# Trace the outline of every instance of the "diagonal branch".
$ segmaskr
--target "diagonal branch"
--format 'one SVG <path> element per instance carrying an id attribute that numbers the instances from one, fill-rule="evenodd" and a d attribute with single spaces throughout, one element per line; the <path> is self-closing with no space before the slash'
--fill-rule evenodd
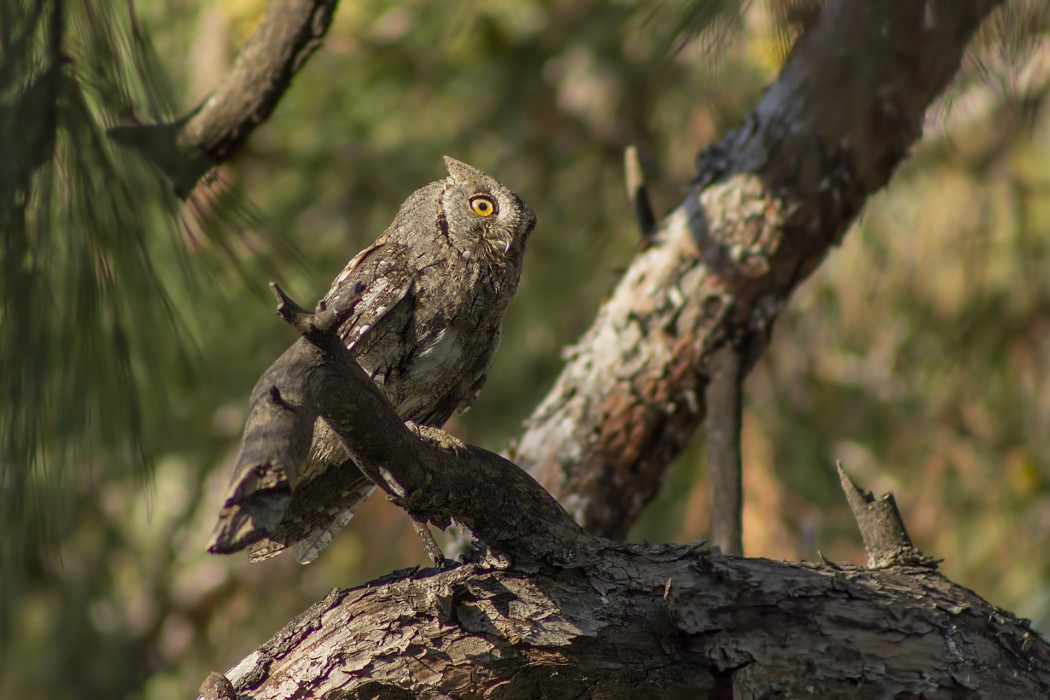
<path id="1" fill-rule="evenodd" d="M 406 425 L 339 338 L 338 329 L 357 301 L 347 294 L 342 308 L 323 308 L 312 314 L 299 307 L 274 285 L 280 304 L 278 314 L 302 335 L 262 376 L 253 389 L 242 447 L 217 527 L 225 536 L 213 538 L 210 552 L 229 553 L 216 542 L 227 542 L 234 552 L 273 530 L 281 516 L 273 511 L 274 495 L 292 494 L 299 466 L 308 449 L 317 417 L 323 417 L 342 440 L 352 460 L 397 503 L 415 516 L 446 528 L 453 518 L 473 532 L 485 545 L 517 562 L 565 565 L 587 561 L 597 541 L 585 533 L 547 492 L 521 469 L 494 453 L 464 445 L 440 430 Z"/>
<path id="2" fill-rule="evenodd" d="M 869 2 L 858 0 L 829 0 L 797 45 L 782 72 L 744 124 L 700 155 L 694 189 L 654 232 L 650 246 L 635 259 L 585 335 L 569 352 L 569 361 L 546 399 L 533 413 L 511 456 L 552 492 L 591 533 L 622 539 L 646 504 L 656 495 L 670 463 L 686 446 L 705 415 L 704 390 L 710 378 L 712 352 L 729 342 L 753 348 L 742 361 L 746 373 L 766 345 L 773 324 L 792 293 L 840 240 L 870 194 L 883 187 L 921 133 L 924 111 L 957 71 L 968 40 L 985 16 L 1000 3 L 996 0 L 948 0 Z"/>
<path id="3" fill-rule="evenodd" d="M 180 197 L 187 197 L 200 179 L 210 170 L 232 158 L 254 130 L 268 118 L 290 85 L 292 79 L 318 47 L 331 22 L 338 0 L 271 0 L 263 19 L 236 59 L 232 68 L 212 94 L 192 112 L 174 123 L 121 126 L 108 131 L 117 142 L 138 149 L 168 176 Z"/>
<path id="4" fill-rule="evenodd" d="M 238 56 L 231 70 L 215 91 L 181 128 L 177 141 L 180 153 L 187 159 L 205 163 L 210 168 L 229 159 L 257 126 L 267 119 L 290 84 L 293 77 L 318 47 L 329 26 L 338 0 L 271 0 L 263 20 Z"/>

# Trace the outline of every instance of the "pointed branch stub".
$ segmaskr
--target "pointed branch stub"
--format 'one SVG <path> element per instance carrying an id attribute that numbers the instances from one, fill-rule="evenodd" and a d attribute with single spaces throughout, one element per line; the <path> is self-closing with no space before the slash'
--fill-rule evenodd
<path id="1" fill-rule="evenodd" d="M 839 461 L 835 463 L 842 488 L 859 529 L 867 552 L 867 567 L 875 569 L 902 566 L 916 566 L 935 568 L 942 560 L 928 557 L 913 545 L 907 532 L 892 493 L 887 493 L 877 499 L 871 492 L 864 492 L 847 474 Z"/>
<path id="2" fill-rule="evenodd" d="M 643 242 L 649 242 L 656 228 L 657 223 L 649 197 L 646 178 L 637 149 L 633 144 L 625 148 L 624 159 L 625 182 L 629 200 L 633 206 L 637 222 Z"/>

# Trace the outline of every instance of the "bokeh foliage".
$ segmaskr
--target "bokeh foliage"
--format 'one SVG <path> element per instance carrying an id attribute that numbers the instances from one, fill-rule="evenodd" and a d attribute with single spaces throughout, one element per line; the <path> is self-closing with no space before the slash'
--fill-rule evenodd
<path id="1" fill-rule="evenodd" d="M 29 253 L 16 254 L 5 224 L 0 276 L 2 387 L 18 387 L 48 410 L 7 403 L 0 409 L 6 446 L 16 439 L 50 464 L 65 453 L 73 469 L 35 471 L 34 488 L 64 504 L 49 520 L 58 548 L 3 549 L 26 567 L 21 607 L 5 611 L 17 642 L 2 658 L 0 697 L 187 697 L 210 670 L 229 667 L 331 587 L 354 585 L 423 559 L 405 516 L 377 496 L 317 562 L 304 568 L 284 557 L 258 565 L 202 552 L 239 438 L 246 397 L 256 377 L 292 339 L 264 292 L 263 269 L 305 305 L 319 297 L 350 256 L 380 233 L 408 192 L 442 175 L 440 155 L 450 154 L 491 172 L 530 201 L 540 220 L 488 385 L 475 407 L 450 426 L 469 442 L 502 449 L 558 373 L 561 348 L 577 338 L 639 243 L 621 182 L 622 147 L 635 142 L 648 164 L 656 208 L 663 212 L 680 199 L 698 150 L 738 122 L 773 78 L 811 2 L 731 3 L 710 3 L 701 17 L 687 14 L 697 3 L 557 0 L 447 3 L 365 1 L 341 4 L 323 50 L 313 57 L 273 115 L 221 177 L 254 201 L 260 222 L 212 239 L 208 223 L 172 230 L 172 203 L 159 196 L 155 175 L 106 143 L 99 130 L 116 121 L 170 115 L 170 105 L 151 113 L 150 81 L 114 72 L 140 45 L 76 51 L 53 79 L 71 94 L 88 94 L 52 139 L 66 160 L 87 172 L 76 210 L 50 212 L 57 225 L 22 226 Z M 1001 21 L 987 31 L 948 99 L 931 111 L 928 138 L 785 312 L 768 353 L 747 383 L 745 549 L 750 554 L 784 558 L 864 559 L 831 465 L 838 458 L 870 489 L 895 489 L 915 541 L 955 579 L 1050 630 L 1050 274 L 1050 117 L 1045 106 L 1050 67 L 1031 69 L 1033 50 L 1048 49 L 1045 23 Z M 202 97 L 221 76 L 265 8 L 263 0 L 139 0 L 134 4 L 186 107 Z M 633 532 L 636 538 L 687 541 L 706 533 L 708 489 L 700 449 L 682 457 L 662 498 Z M 25 75 L 44 80 L 49 68 L 11 64 L 4 49 L 2 142 L 32 144 L 24 135 Z M 105 270 L 132 267 L 94 289 L 61 270 Z M 206 219 L 243 207 L 205 193 L 193 209 Z M 153 457 L 155 477 L 148 492 L 133 458 L 143 450 Z M 16 216 L 27 193 L 47 193 L 32 182 L 1 213 Z M 30 308 L 17 303 L 34 284 L 49 291 Z M 97 84 L 122 86 L 124 102 L 107 102 Z M 124 356 L 112 343 L 117 321 L 128 339 Z M 52 410 L 53 424 L 16 422 Z M 94 36 L 98 25 L 83 21 L 73 36 Z M 10 490 L 10 455 L 4 452 L 4 490 Z M 1020 3 L 1012 18 L 1033 10 L 1039 3 Z M 14 36 L 7 13 L 0 34 Z M 4 163 L 3 178 L 23 172 Z"/>
<path id="2" fill-rule="evenodd" d="M 98 3 L 6 2 L 0 20 L 3 62 L 0 66 L 0 133 L 4 151 L 0 180 L 0 414 L 0 514 L 3 601 L 11 598 L 24 542 L 40 542 L 44 533 L 25 529 L 51 524 L 46 511 L 62 507 L 57 496 L 82 477 L 70 469 L 91 471 L 91 460 L 106 455 L 117 468 L 147 464 L 142 447 L 146 410 L 163 402 L 140 382 L 172 347 L 169 300 L 155 263 L 157 257 L 181 248 L 171 242 L 174 203 L 164 196 L 163 185 L 142 162 L 119 153 L 104 135 L 106 125 L 139 112 L 146 118 L 164 117 L 174 92 L 161 85 L 148 42 L 142 42 L 129 13 L 105 11 Z M 144 476 L 145 469 L 128 470 Z"/>

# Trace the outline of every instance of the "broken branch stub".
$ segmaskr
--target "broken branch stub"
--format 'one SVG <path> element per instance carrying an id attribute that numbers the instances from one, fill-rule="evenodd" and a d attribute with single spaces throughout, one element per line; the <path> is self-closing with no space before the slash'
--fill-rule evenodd
<path id="1" fill-rule="evenodd" d="M 842 488 L 859 529 L 867 552 L 867 564 L 869 568 L 886 568 L 894 566 L 920 566 L 935 569 L 941 560 L 928 557 L 913 545 L 907 532 L 892 493 L 887 493 L 877 499 L 871 492 L 864 492 L 850 478 L 838 461 L 836 467 Z"/>

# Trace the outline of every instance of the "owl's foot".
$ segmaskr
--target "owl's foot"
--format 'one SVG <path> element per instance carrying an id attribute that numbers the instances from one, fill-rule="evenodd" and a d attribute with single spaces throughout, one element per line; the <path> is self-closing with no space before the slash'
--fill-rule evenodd
<path id="1" fill-rule="evenodd" d="M 438 446 L 443 449 L 455 452 L 465 451 L 467 449 L 466 444 L 450 433 L 440 428 L 423 424 L 419 424 L 412 421 L 406 421 L 406 425 L 421 439 L 425 441 Z"/>

